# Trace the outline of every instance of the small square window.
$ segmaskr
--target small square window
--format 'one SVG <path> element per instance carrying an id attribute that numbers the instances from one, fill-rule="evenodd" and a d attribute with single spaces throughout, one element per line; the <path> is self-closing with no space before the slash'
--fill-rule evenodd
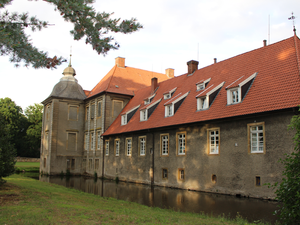
<path id="1" fill-rule="evenodd" d="M 217 182 L 217 177 L 214 173 L 212 176 L 212 182 L 215 183 Z"/>
<path id="2" fill-rule="evenodd" d="M 205 87 L 204 83 L 199 83 L 201 84 L 197 84 L 197 90 L 204 90 L 205 88 Z"/>

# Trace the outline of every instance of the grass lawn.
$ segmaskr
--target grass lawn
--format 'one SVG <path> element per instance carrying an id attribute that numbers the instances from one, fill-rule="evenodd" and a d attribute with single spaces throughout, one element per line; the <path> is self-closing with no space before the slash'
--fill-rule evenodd
<path id="1" fill-rule="evenodd" d="M 166 209 L 154 208 L 141 205 L 136 203 L 113 199 L 114 198 L 106 198 L 57 185 L 43 182 L 16 174 L 4 179 L 8 182 L 0 187 L 0 224 L 103 224 L 101 223 L 110 224 L 249 224 L 245 220 L 238 218 L 231 220 L 221 217 L 216 218 L 201 214 L 177 212 Z"/>
<path id="2" fill-rule="evenodd" d="M 19 172 L 25 170 L 23 171 L 30 172 L 39 172 L 40 162 L 16 162 L 15 167 L 17 172 L 18 170 Z"/>

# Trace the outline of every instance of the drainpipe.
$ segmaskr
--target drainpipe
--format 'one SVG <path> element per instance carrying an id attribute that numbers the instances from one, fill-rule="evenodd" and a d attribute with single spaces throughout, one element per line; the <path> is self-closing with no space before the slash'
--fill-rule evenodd
<path id="1" fill-rule="evenodd" d="M 103 100 L 103 108 L 104 108 L 103 110 L 104 114 L 103 112 L 102 116 L 104 119 L 103 118 L 102 129 L 102 133 L 104 133 L 105 129 L 105 125 L 106 113 L 105 115 L 106 109 L 106 95 L 105 93 Z M 104 143 L 104 137 L 102 140 L 102 178 L 104 178 L 104 145 L 105 141 Z"/>
<path id="2" fill-rule="evenodd" d="M 155 185 L 154 184 L 154 133 L 152 133 L 152 143 L 153 141 L 152 146 L 152 173 L 151 182 L 151 186 Z"/>

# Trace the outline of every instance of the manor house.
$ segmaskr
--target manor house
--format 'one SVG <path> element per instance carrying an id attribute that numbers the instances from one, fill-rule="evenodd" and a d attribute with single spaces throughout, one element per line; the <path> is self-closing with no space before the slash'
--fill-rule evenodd
<path id="1" fill-rule="evenodd" d="M 75 71 L 70 64 L 63 72 L 64 76 L 54 88 L 49 97 L 43 102 L 44 106 L 40 171 L 52 175 L 59 174 L 68 170 L 73 174 L 86 174 L 126 181 L 193 190 L 262 198 L 275 198 L 273 191 L 262 184 L 280 181 L 283 165 L 277 161 L 287 153 L 292 153 L 294 146 L 292 139 L 295 132 L 287 129 L 293 115 L 297 114 L 300 102 L 300 40 L 296 35 L 268 46 L 264 40 L 262 47 L 219 62 L 215 59 L 213 64 L 199 69 L 197 61 L 192 60 L 187 63 L 187 73 L 174 77 L 174 69 L 167 69 L 165 74 L 155 73 L 125 66 L 125 58 L 116 58 L 116 64 L 108 74 L 90 91 L 83 91 L 75 78 Z"/>

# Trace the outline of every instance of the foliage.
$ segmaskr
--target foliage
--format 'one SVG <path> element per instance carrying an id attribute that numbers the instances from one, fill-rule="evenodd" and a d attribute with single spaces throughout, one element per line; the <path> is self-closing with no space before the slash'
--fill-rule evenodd
<path id="1" fill-rule="evenodd" d="M 283 178 L 281 183 L 276 183 L 270 186 L 277 190 L 275 191 L 276 195 L 276 199 L 280 202 L 279 206 L 279 210 L 275 212 L 279 217 L 283 225 L 284 224 L 300 224 L 300 151 L 299 153 L 300 147 L 300 116 L 297 115 L 292 118 L 291 123 L 289 126 L 290 129 L 295 129 L 296 133 L 293 139 L 294 139 L 295 147 L 294 151 L 290 154 L 285 154 L 286 158 L 279 160 L 284 164 L 285 170 L 284 168 L 283 174 L 284 178 Z"/>
<path id="2" fill-rule="evenodd" d="M 8 128 L 5 123 L 5 121 L 2 115 L 0 113 L 0 185 L 4 182 L 3 177 L 6 177 L 14 173 L 15 157 L 15 149 L 11 141 L 11 136 L 9 132 Z"/>
<path id="3" fill-rule="evenodd" d="M 130 33 L 136 31 L 142 27 L 135 19 L 125 20 L 110 18 L 113 13 L 97 13 L 91 5 L 95 0 L 43 0 L 56 6 L 56 9 L 65 20 L 74 24 L 74 29 L 70 31 L 71 34 L 75 40 L 79 40 L 85 37 L 86 44 L 90 44 L 97 53 L 100 54 L 106 55 L 109 50 L 113 49 L 117 49 L 121 46 L 110 35 L 112 32 L 117 33 Z M 10 55 L 10 60 L 18 67 L 22 61 L 27 66 L 31 65 L 35 68 L 54 68 L 66 60 L 61 57 L 49 57 L 47 52 L 40 51 L 30 43 L 29 37 L 25 33 L 25 28 L 30 27 L 32 31 L 40 30 L 50 25 L 48 22 L 39 20 L 35 17 L 29 17 L 28 13 L 11 13 L 6 11 L 0 15 L 0 55 Z M 0 0 L 0 9 L 5 7 L 14 0 Z"/>
<path id="4" fill-rule="evenodd" d="M 26 131 L 28 126 L 28 122 L 26 117 L 22 114 L 23 111 L 21 107 L 16 105 L 10 98 L 1 98 L 0 101 L 0 115 L 2 115 L 3 119 L 3 125 L 5 128 L 10 138 L 10 142 L 14 145 L 17 150 L 17 155 L 22 156 L 24 156 L 23 152 L 26 150 L 26 142 L 23 141 L 26 140 Z"/>
<path id="5" fill-rule="evenodd" d="M 26 155 L 30 157 L 34 157 L 38 158 L 40 155 L 40 150 L 39 152 L 41 141 L 42 122 L 43 110 L 43 105 L 34 103 L 34 106 L 28 106 L 25 110 L 25 114 L 27 118 L 29 124 L 30 124 L 26 132 L 27 146 L 28 146 L 26 151 L 27 151 Z"/>

